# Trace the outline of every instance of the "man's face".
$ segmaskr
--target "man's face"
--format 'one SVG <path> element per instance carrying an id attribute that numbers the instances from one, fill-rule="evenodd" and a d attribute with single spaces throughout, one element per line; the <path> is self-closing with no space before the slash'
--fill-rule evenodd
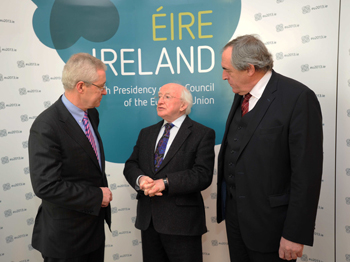
<path id="1" fill-rule="evenodd" d="M 247 70 L 244 70 L 240 71 L 236 69 L 232 66 L 231 61 L 232 47 L 228 47 L 223 51 L 222 56 L 222 61 L 221 63 L 223 70 L 222 76 L 223 80 L 227 80 L 235 94 L 244 95 L 251 91 L 252 87 L 248 75 Z"/>
<path id="2" fill-rule="evenodd" d="M 180 85 L 172 83 L 162 86 L 158 94 L 160 98 L 158 101 L 157 110 L 158 116 L 159 116 L 169 122 L 172 122 L 185 113 L 187 106 L 182 100 L 181 98 L 182 88 L 184 88 Z"/>
<path id="3" fill-rule="evenodd" d="M 100 106 L 100 103 L 104 94 L 105 96 L 107 93 L 106 89 L 98 88 L 104 86 L 106 82 L 106 75 L 104 70 L 98 70 L 97 73 L 99 77 L 97 81 L 93 82 L 94 85 L 91 85 L 86 88 L 86 92 L 84 96 L 84 103 L 86 108 L 92 108 Z"/>

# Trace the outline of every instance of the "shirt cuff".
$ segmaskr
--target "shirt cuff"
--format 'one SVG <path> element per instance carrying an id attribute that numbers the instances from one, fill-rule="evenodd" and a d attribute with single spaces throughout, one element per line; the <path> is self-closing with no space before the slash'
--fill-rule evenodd
<path id="1" fill-rule="evenodd" d="M 139 175 L 136 180 L 135 190 L 136 188 L 136 190 L 140 190 L 139 179 L 144 175 Z"/>

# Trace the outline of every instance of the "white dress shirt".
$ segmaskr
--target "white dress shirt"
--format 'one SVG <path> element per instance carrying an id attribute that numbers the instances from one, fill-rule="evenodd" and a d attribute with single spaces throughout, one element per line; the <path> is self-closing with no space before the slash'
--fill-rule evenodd
<path id="1" fill-rule="evenodd" d="M 186 115 L 182 115 L 174 121 L 171 123 L 175 125 L 170 129 L 170 131 L 169 138 L 166 147 L 165 152 L 163 158 L 164 159 L 167 153 L 179 130 L 186 117 Z M 165 120 L 164 120 L 163 124 L 159 132 L 155 145 L 154 152 L 156 149 L 159 141 L 163 135 L 165 127 L 163 126 L 167 123 L 170 123 Z M 138 175 L 136 182 L 136 187 L 135 185 L 136 190 L 139 190 L 139 180 L 142 175 L 140 175 L 139 177 Z"/>
<path id="2" fill-rule="evenodd" d="M 249 107 L 248 112 L 252 110 L 255 106 L 258 101 L 261 97 L 272 75 L 272 73 L 273 72 L 269 71 L 265 73 L 265 74 L 253 88 L 249 93 L 253 96 L 249 99 Z"/>
<path id="3" fill-rule="evenodd" d="M 182 115 L 174 121 L 171 123 L 175 125 L 170 129 L 170 133 L 169 137 L 165 151 L 163 158 L 164 159 L 171 145 L 181 126 L 186 117 L 186 115 Z M 163 135 L 165 127 L 164 128 L 165 124 L 169 123 L 165 119 L 161 129 L 160 130 L 158 137 L 156 141 L 154 152 L 156 149 L 159 141 Z"/>

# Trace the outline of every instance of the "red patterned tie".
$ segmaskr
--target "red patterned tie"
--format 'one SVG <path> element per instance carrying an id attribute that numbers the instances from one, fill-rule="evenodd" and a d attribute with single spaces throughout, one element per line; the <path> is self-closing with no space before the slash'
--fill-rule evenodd
<path id="1" fill-rule="evenodd" d="M 85 128 L 85 133 L 89 141 L 90 142 L 95 153 L 97 158 L 97 160 L 99 160 L 96 144 L 92 133 L 91 132 L 89 124 L 88 116 L 87 112 L 84 112 L 83 123 L 83 124 Z"/>
<path id="2" fill-rule="evenodd" d="M 249 99 L 250 99 L 252 95 L 249 93 L 247 94 L 246 94 L 243 101 L 241 105 L 242 114 L 242 118 L 247 112 L 248 114 L 249 108 Z"/>

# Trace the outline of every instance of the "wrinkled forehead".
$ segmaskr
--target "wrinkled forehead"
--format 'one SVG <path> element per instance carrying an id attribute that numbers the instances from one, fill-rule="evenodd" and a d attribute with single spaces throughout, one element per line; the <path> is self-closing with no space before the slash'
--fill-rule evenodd
<path id="1" fill-rule="evenodd" d="M 169 84 L 162 86 L 159 91 L 158 94 L 164 95 L 165 94 L 169 94 L 175 96 L 176 96 L 180 95 L 182 90 L 182 86 L 181 85 L 173 84 Z"/>

